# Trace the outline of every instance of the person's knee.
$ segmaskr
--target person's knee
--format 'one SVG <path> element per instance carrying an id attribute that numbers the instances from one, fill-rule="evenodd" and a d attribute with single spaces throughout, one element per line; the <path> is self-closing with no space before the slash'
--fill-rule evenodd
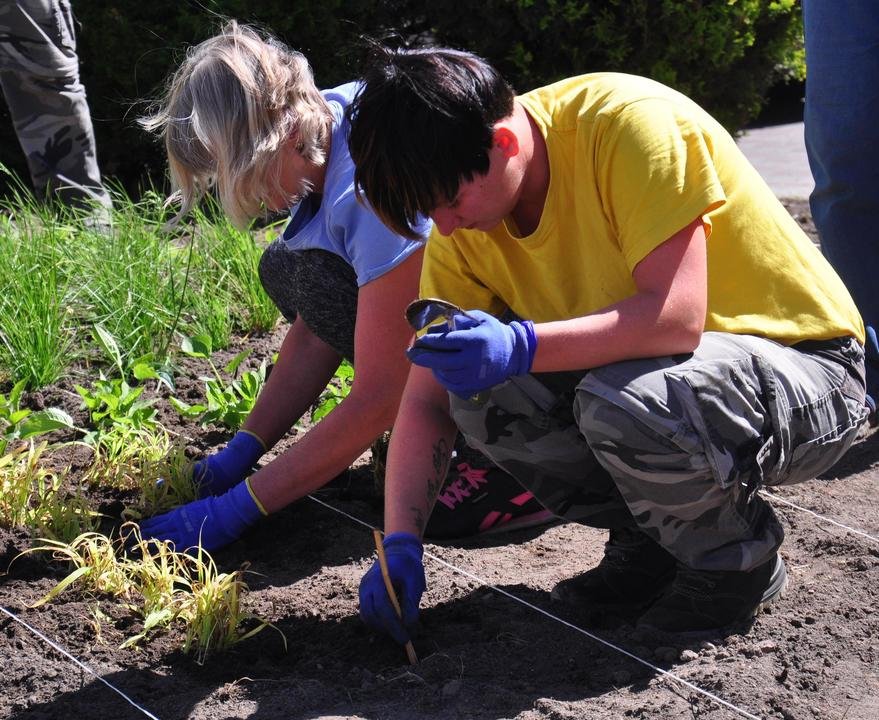
<path id="1" fill-rule="evenodd" d="M 285 255 L 291 255 L 283 245 L 281 240 L 275 240 L 266 247 L 261 256 L 258 265 L 258 276 L 261 284 L 266 293 L 288 322 L 292 323 L 298 315 L 297 305 L 293 293 L 293 284 L 291 280 L 292 271 L 291 262 Z"/>

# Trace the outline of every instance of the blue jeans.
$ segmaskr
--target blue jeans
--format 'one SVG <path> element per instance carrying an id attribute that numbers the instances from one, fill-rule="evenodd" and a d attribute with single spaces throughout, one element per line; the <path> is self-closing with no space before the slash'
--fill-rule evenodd
<path id="1" fill-rule="evenodd" d="M 803 0 L 807 70 L 805 117 L 805 141 L 815 185 L 810 201 L 813 218 L 819 234 L 823 251 L 848 288 L 868 327 L 866 348 L 867 370 L 867 393 L 879 401 L 879 349 L 874 328 L 879 330 L 879 246 L 876 239 L 876 225 L 879 214 L 879 49 L 879 3 L 875 0 Z"/>

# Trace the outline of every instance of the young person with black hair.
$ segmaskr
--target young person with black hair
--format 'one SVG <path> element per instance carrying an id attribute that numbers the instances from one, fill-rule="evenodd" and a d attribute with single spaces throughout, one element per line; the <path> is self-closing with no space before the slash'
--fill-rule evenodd
<path id="1" fill-rule="evenodd" d="M 805 481 L 828 469 L 850 447 L 864 418 L 863 322 L 841 281 L 718 123 L 690 99 L 652 80 L 623 74 L 600 73 L 571 78 L 518 96 L 488 63 L 472 54 L 447 49 L 379 50 L 352 105 L 349 141 L 358 189 L 390 228 L 410 237 L 421 213 L 434 219 L 421 277 L 421 296 L 443 298 L 465 309 L 451 323 L 434 325 L 407 350 L 412 366 L 391 440 L 386 476 L 385 549 L 391 576 L 401 595 L 402 621 L 394 614 L 377 566 L 360 583 L 361 616 L 402 643 L 410 637 L 424 585 L 421 539 L 457 429 L 561 518 L 611 530 L 604 558 L 596 568 L 555 588 L 554 596 L 620 610 L 641 626 L 672 632 L 716 630 L 747 621 L 783 590 L 787 574 L 779 552 L 784 532 L 769 504 L 757 492 L 762 486 Z"/>

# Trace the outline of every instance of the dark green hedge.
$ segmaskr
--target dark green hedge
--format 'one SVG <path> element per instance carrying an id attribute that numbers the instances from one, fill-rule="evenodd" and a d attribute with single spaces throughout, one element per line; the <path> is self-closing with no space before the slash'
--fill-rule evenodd
<path id="1" fill-rule="evenodd" d="M 738 128 L 755 115 L 768 88 L 786 73 L 802 71 L 801 24 L 797 0 L 599 0 L 591 2 L 564 0 L 485 0 L 475 3 L 452 0 L 361 0 L 259 0 L 74 0 L 74 10 L 81 25 L 78 38 L 83 81 L 87 88 L 98 139 L 99 158 L 104 171 L 134 193 L 150 181 L 161 184 L 165 166 L 158 145 L 135 125 L 135 119 L 145 108 L 144 100 L 157 94 L 167 73 L 181 60 L 185 47 L 214 33 L 223 16 L 263 24 L 310 58 L 320 86 L 330 86 L 356 77 L 361 52 L 358 38 L 363 35 L 433 41 L 474 50 L 496 63 L 520 92 L 571 74 L 600 70 L 618 70 L 651 76 L 684 91 L 709 109 L 730 129 Z M 1 162 L 27 175 L 4 105 L 0 126 Z"/>

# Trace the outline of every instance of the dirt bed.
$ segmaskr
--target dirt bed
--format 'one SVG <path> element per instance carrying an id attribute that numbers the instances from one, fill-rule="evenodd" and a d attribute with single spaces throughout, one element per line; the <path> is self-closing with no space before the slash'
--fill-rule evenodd
<path id="1" fill-rule="evenodd" d="M 8 616 L 0 616 L 0 718 L 181 719 L 369 718 L 374 719 L 638 719 L 759 717 L 792 720 L 876 720 L 879 716 L 879 502 L 879 435 L 865 436 L 827 476 L 770 495 L 788 534 L 782 551 L 790 574 L 787 594 L 757 617 L 753 625 L 722 637 L 688 639 L 639 633 L 622 620 L 559 604 L 549 598 L 555 584 L 593 567 L 601 555 L 605 534 L 585 527 L 560 525 L 426 547 L 447 565 L 428 558 L 421 631 L 415 643 L 420 663 L 410 667 L 401 648 L 368 633 L 357 618 L 357 586 L 374 555 L 370 525 L 380 524 L 381 505 L 368 466 L 359 464 L 323 491 L 270 518 L 215 558 L 226 571 L 249 562 L 247 608 L 274 623 L 287 639 L 268 629 L 201 666 L 182 653 L 180 633 L 161 634 L 138 649 L 119 650 L 120 643 L 133 632 L 131 614 L 107 598 L 87 598 L 70 591 L 46 606 L 28 608 L 63 576 L 62 569 L 31 558 L 19 559 L 0 580 L 0 604 L 56 642 L 145 709 L 139 709 Z M 162 422 L 187 439 L 193 455 L 226 438 L 220 431 L 207 431 L 168 412 Z M 30 542 L 22 532 L 0 530 L 0 570 Z M 276 351 L 283 329 L 261 339 L 238 339 L 230 351 L 256 344 L 254 363 Z M 72 404 L 69 384 L 43 390 L 32 404 Z M 123 499 L 94 491 L 93 503 L 113 510 Z M 791 203 L 790 210 L 813 233 L 804 205 Z M 96 602 L 107 617 L 97 633 L 94 618 Z M 189 370 L 193 394 L 200 388 L 195 364 Z M 805 511 L 809 510 L 873 537 L 853 532 Z M 72 454 L 73 472 L 83 469 Z"/>

